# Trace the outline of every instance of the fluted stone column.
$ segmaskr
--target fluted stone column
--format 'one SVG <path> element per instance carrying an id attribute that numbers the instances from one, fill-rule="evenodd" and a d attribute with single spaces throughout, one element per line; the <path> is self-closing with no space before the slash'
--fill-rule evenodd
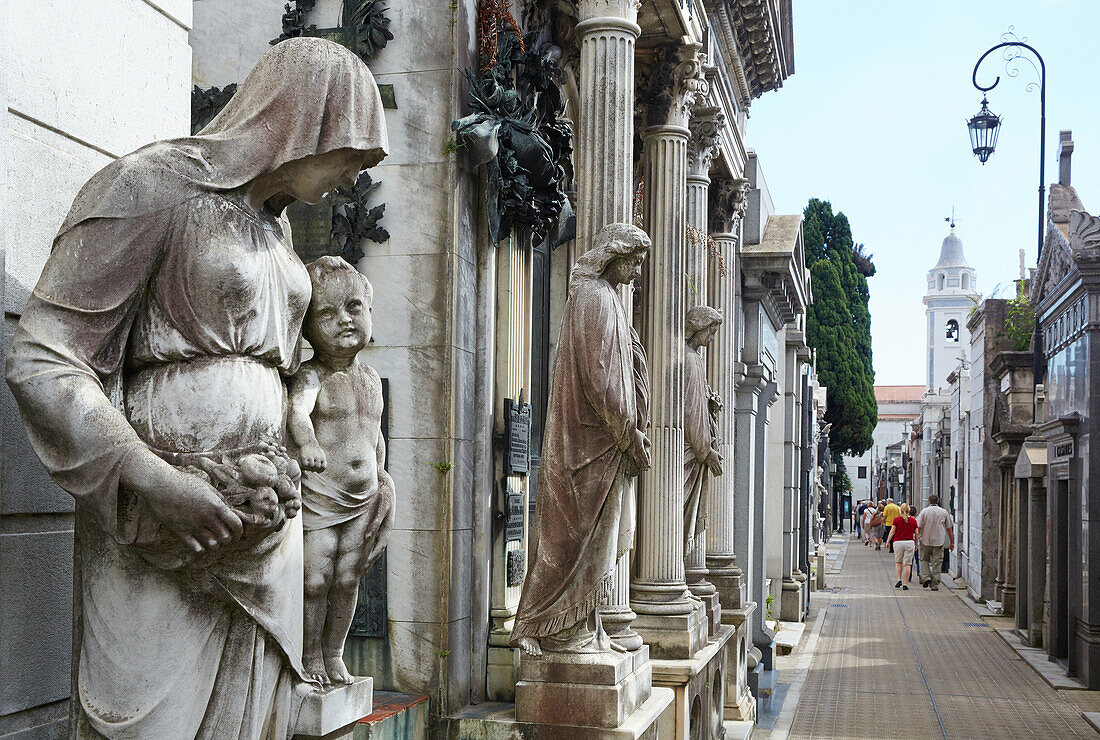
<path id="1" fill-rule="evenodd" d="M 683 396 L 684 325 L 686 310 L 685 250 L 687 233 L 686 198 L 688 115 L 698 96 L 707 93 L 702 73 L 702 58 L 697 45 L 657 48 L 648 96 L 647 127 L 644 133 L 645 225 L 654 245 L 645 266 L 644 341 L 650 368 L 652 467 L 640 477 L 638 502 L 639 532 L 631 603 L 638 616 L 634 626 L 657 658 L 689 658 L 706 642 L 705 610 L 691 597 L 685 581 L 683 535 L 684 471 Z"/>
<path id="2" fill-rule="evenodd" d="M 574 248 L 580 253 L 591 248 L 593 236 L 604 226 L 611 223 L 631 223 L 633 215 L 633 168 L 635 43 L 640 31 L 635 0 L 582 0 L 579 5 L 580 21 L 576 28 L 580 46 L 579 91 L 580 107 L 574 145 L 575 180 L 577 189 L 577 238 Z M 611 602 L 599 611 L 606 630 L 619 645 L 630 650 L 642 647 L 642 638 L 630 627 L 636 616 L 629 604 L 630 558 L 628 554 L 619 561 Z M 621 291 L 628 318 L 632 313 L 628 288 Z M 635 487 L 632 481 L 625 496 L 633 511 Z"/>
<path id="3" fill-rule="evenodd" d="M 725 125 L 724 116 L 717 107 L 695 107 L 689 126 L 690 133 L 687 146 L 687 164 L 686 192 L 688 236 L 685 254 L 685 272 L 687 276 L 687 308 L 698 305 L 708 305 L 721 311 L 723 307 L 710 301 L 709 289 L 711 264 L 716 261 L 711 254 L 708 242 L 709 178 L 710 165 L 717 155 L 721 144 L 721 132 Z M 706 549 L 706 530 L 696 535 L 696 542 L 685 559 L 686 581 L 693 595 L 705 604 L 709 635 L 716 634 L 721 622 L 721 606 L 715 586 L 707 580 Z M 713 496 L 714 480 L 710 477 L 704 484 L 712 490 L 708 495 Z M 713 355 L 712 348 L 704 348 L 708 358 Z M 708 382 L 713 385 L 713 378 L 708 376 Z"/>
<path id="4" fill-rule="evenodd" d="M 494 408 L 502 414 L 504 398 L 517 399 L 524 390 L 530 388 L 531 328 L 531 248 L 510 238 L 496 249 L 496 397 Z M 513 701 L 516 681 L 517 653 L 509 644 L 520 597 L 521 584 L 509 582 L 507 563 L 510 553 L 527 550 L 527 538 L 530 521 L 526 519 L 523 540 L 507 542 L 501 527 L 493 542 L 489 645 L 487 655 L 487 695 L 490 700 Z M 519 474 L 506 477 L 504 490 L 495 494 L 502 497 L 509 493 L 523 494 L 523 510 L 528 511 L 529 478 Z M 496 421 L 496 430 L 503 432 L 504 420 L 501 414 Z M 499 511 L 506 508 L 501 500 Z"/>
<path id="5" fill-rule="evenodd" d="M 735 452 L 737 401 L 736 397 L 738 336 L 739 272 L 737 253 L 739 238 L 738 233 L 746 202 L 747 179 L 715 179 L 710 188 L 709 221 L 717 256 L 711 263 L 708 284 L 709 304 L 721 312 L 724 318 L 708 351 L 708 374 L 713 390 L 723 399 L 724 409 L 719 418 L 719 448 L 723 458 L 723 474 L 713 480 L 708 503 L 708 525 L 706 535 L 706 563 L 709 581 L 716 587 L 724 611 L 746 607 L 745 579 L 741 565 L 748 562 L 745 556 L 738 562 L 736 519 L 750 517 L 747 500 L 741 508 L 737 506 L 735 478 L 737 465 Z"/>

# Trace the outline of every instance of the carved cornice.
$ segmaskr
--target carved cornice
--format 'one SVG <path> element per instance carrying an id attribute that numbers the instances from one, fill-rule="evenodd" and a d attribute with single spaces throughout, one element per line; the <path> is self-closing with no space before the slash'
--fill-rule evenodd
<path id="1" fill-rule="evenodd" d="M 792 36 L 791 19 L 782 6 L 774 0 L 703 0 L 708 16 L 714 20 L 717 39 L 724 47 L 725 55 L 737 64 L 731 72 L 743 104 L 781 86 L 784 79 L 793 72 Z"/>
<path id="2" fill-rule="evenodd" d="M 689 123 L 690 136 L 688 141 L 687 150 L 689 173 L 706 177 L 712 162 L 718 155 L 721 145 L 721 134 L 726 125 L 725 116 L 717 106 L 695 107 L 694 114 Z"/>
<path id="3" fill-rule="evenodd" d="M 738 223 L 744 216 L 747 204 L 747 197 L 750 187 L 749 181 L 744 178 L 732 178 L 724 176 L 713 177 L 709 190 L 709 200 L 708 209 L 711 233 L 736 233 Z"/>
<path id="4" fill-rule="evenodd" d="M 684 44 L 667 44 L 655 48 L 653 62 L 644 78 L 646 97 L 646 126 L 680 126 L 686 128 L 692 111 L 697 104 L 705 100 L 709 87 L 705 79 L 704 68 L 706 57 L 698 43 Z"/>

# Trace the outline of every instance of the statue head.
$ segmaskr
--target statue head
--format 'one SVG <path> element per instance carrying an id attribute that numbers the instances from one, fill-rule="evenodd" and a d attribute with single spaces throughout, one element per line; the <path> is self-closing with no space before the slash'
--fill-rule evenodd
<path id="1" fill-rule="evenodd" d="M 627 283 L 639 277 L 641 265 L 651 245 L 651 241 L 644 231 L 630 224 L 616 223 L 604 226 L 594 237 L 592 248 L 579 257 L 573 268 L 571 279 L 602 278 L 613 285 Z"/>
<path id="2" fill-rule="evenodd" d="M 694 348 L 706 346 L 710 344 L 718 327 L 724 319 L 717 310 L 711 307 L 701 305 L 689 309 L 686 315 L 685 330 L 685 341 Z"/>
<path id="3" fill-rule="evenodd" d="M 307 265 L 313 290 L 303 327 L 303 335 L 311 344 L 319 357 L 345 360 L 355 356 L 370 340 L 372 329 L 372 315 L 373 287 L 365 276 L 340 257 L 324 256 Z"/>

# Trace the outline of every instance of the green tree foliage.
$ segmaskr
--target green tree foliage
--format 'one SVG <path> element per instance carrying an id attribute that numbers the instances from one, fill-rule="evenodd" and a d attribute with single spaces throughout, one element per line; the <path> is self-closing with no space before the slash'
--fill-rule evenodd
<path id="1" fill-rule="evenodd" d="M 1007 308 L 1005 324 L 1002 333 L 1008 340 L 1010 349 L 1016 351 L 1023 351 L 1028 350 L 1035 323 L 1035 315 L 1031 306 L 1028 293 L 1018 283 L 1016 298 L 1007 302 Z"/>
<path id="2" fill-rule="evenodd" d="M 872 360 L 868 278 L 875 273 L 872 256 L 854 243 L 847 218 L 840 212 L 834 214 L 830 203 L 814 198 L 805 207 L 803 228 L 807 265 L 811 273 L 814 302 L 808 310 L 807 342 L 817 352 L 817 369 L 820 382 L 828 388 L 828 402 L 825 419 L 833 425 L 830 434 L 830 447 L 834 455 L 860 455 L 871 447 L 877 418 Z"/>

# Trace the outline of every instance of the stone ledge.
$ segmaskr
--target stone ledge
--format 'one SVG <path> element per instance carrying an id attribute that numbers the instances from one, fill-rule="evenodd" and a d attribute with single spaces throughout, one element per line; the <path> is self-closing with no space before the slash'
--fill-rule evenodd
<path id="1" fill-rule="evenodd" d="M 654 679 L 662 684 L 683 683 L 701 672 L 718 652 L 723 649 L 728 641 L 735 634 L 735 629 L 729 625 L 723 625 L 714 637 L 690 658 L 684 659 L 654 659 L 650 661 L 652 667 Z"/>
<path id="2" fill-rule="evenodd" d="M 299 682 L 294 688 L 294 700 L 298 705 L 293 736 L 320 737 L 354 724 L 373 712 L 373 677 L 356 677 L 354 683 L 320 690 L 313 685 Z"/>
<path id="3" fill-rule="evenodd" d="M 623 724 L 615 728 L 598 728 L 561 724 L 552 725 L 517 721 L 515 711 L 515 705 L 503 703 L 486 703 L 468 706 L 445 720 L 449 732 L 448 737 L 458 737 L 468 740 L 559 740 L 564 737 L 574 740 L 657 740 L 657 723 L 673 702 L 674 694 L 673 689 L 654 687 L 650 696 Z"/>

